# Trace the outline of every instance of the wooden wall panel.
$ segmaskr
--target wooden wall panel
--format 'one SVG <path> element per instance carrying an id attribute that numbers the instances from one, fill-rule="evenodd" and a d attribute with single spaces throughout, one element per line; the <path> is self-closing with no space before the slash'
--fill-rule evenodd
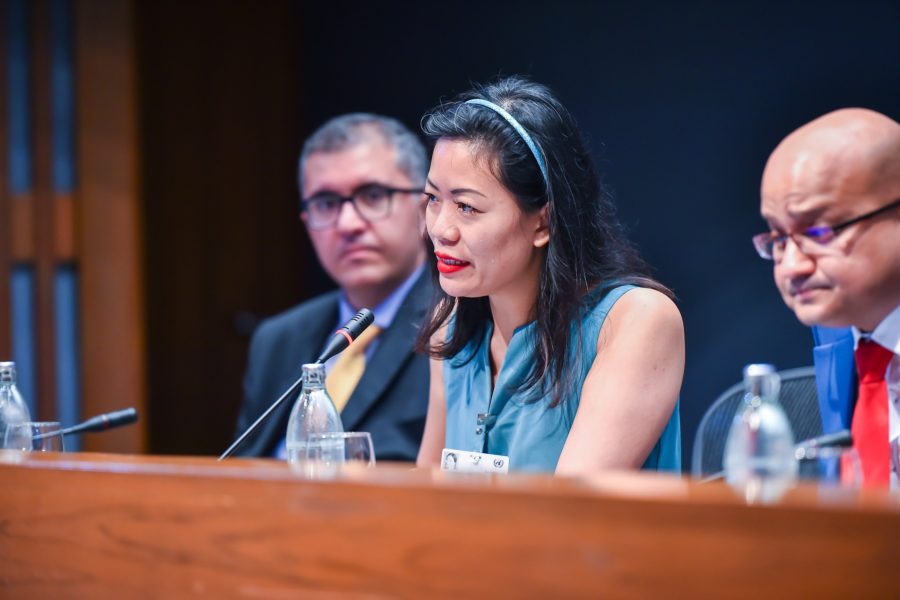
<path id="1" fill-rule="evenodd" d="M 53 252 L 58 263 L 75 262 L 76 258 L 74 217 L 75 211 L 74 197 L 70 194 L 55 193 L 53 200 Z"/>
<path id="2" fill-rule="evenodd" d="M 52 157 L 53 124 L 52 120 L 51 85 L 51 6 L 49 0 L 36 0 L 32 3 L 31 42 L 31 104 L 32 108 L 33 178 L 32 189 L 35 281 L 36 347 L 37 384 L 36 397 L 37 416 L 44 420 L 57 420 L 56 391 L 56 353 L 54 295 L 54 273 L 57 261 L 54 253 L 55 239 Z"/>
<path id="3" fill-rule="evenodd" d="M 139 453 L 145 449 L 146 402 L 144 297 L 139 195 L 139 145 L 135 43 L 134 4 L 128 0 L 91 0 L 77 3 L 75 9 L 77 190 L 76 209 L 77 250 L 80 258 L 80 296 L 83 361 L 83 414 L 90 415 L 134 405 L 143 416 L 138 425 L 85 438 L 85 449 Z"/>
<path id="4" fill-rule="evenodd" d="M 12 195 L 8 201 L 9 228 L 10 228 L 8 240 L 11 254 L 10 258 L 13 263 L 20 262 L 30 262 L 35 255 L 35 245 L 34 210 L 35 202 L 32 194 L 28 193 Z"/>
<path id="5" fill-rule="evenodd" d="M 0 360 L 10 360 L 12 356 L 11 347 L 10 306 L 10 284 L 12 253 L 12 211 L 10 195 L 10 183 L 8 171 L 8 162 L 9 134 L 7 125 L 8 101 L 6 86 L 8 79 L 8 21 L 6 0 L 0 0 L 0 79 L 4 84 L 0 89 Z"/>
<path id="6" fill-rule="evenodd" d="M 147 275 L 150 429 L 150 450 L 155 453 L 186 454 L 219 454 L 233 438 L 249 336 L 254 318 L 278 312 L 303 299 L 303 283 L 315 267 L 315 259 L 306 247 L 298 214 L 295 166 L 302 140 L 300 129 L 303 114 L 297 41 L 301 35 L 297 3 L 278 0 L 263 2 L 236 0 L 215 4 L 162 0 L 138 4 L 144 215 Z"/>

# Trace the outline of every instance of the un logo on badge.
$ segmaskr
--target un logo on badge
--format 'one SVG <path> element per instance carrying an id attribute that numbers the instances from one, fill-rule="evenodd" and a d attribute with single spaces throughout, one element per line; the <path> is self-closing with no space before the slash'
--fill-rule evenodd
<path id="1" fill-rule="evenodd" d="M 493 462 L 494 467 L 500 469 L 498 468 L 502 468 L 504 464 L 504 460 L 501 458 L 495 458 Z"/>

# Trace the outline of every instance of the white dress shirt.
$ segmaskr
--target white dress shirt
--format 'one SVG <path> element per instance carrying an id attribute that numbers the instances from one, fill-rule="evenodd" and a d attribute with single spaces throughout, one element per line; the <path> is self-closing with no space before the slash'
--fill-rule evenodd
<path id="1" fill-rule="evenodd" d="M 894 355 L 887 368 L 885 376 L 888 392 L 889 436 L 891 459 L 891 489 L 900 489 L 900 306 L 898 306 L 869 334 L 865 334 L 856 328 L 852 328 L 854 339 L 854 350 L 860 339 L 866 337 L 893 352 Z"/>

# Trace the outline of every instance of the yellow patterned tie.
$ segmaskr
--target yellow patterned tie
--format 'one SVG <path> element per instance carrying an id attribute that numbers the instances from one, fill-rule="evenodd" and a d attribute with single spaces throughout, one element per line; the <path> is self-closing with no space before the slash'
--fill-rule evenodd
<path id="1" fill-rule="evenodd" d="M 381 328 L 374 324 L 366 329 L 340 356 L 326 377 L 326 390 L 337 408 L 338 412 L 342 411 L 362 376 L 365 369 L 365 349 L 377 336 L 381 332 Z"/>

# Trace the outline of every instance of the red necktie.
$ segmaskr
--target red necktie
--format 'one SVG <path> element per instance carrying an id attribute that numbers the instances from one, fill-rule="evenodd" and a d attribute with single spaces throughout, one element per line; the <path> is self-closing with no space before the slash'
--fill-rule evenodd
<path id="1" fill-rule="evenodd" d="M 893 352 L 870 340 L 860 340 L 855 353 L 859 382 L 859 392 L 852 420 L 851 431 L 861 462 L 864 484 L 868 486 L 887 486 L 889 481 L 890 466 L 888 396 L 885 374 L 888 365 L 894 356 Z"/>

